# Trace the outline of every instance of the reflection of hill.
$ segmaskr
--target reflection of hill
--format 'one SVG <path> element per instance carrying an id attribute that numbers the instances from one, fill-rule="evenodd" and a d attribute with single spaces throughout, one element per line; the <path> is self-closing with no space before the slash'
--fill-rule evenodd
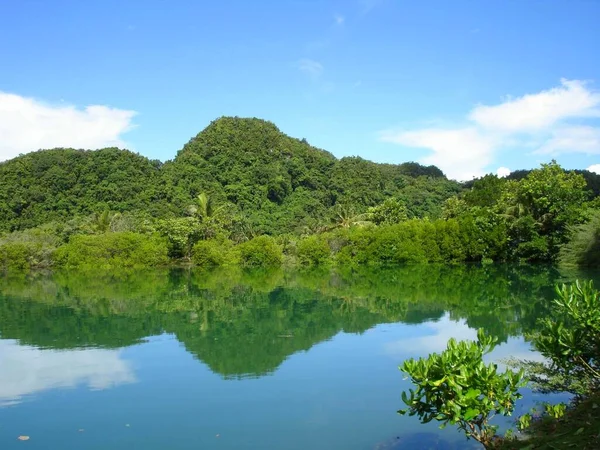
<path id="1" fill-rule="evenodd" d="M 399 269 L 342 273 L 285 273 L 280 271 L 264 273 L 198 273 L 183 271 L 171 271 L 125 274 L 119 277 L 59 274 L 52 278 L 5 279 L 0 286 L 0 336 L 36 346 L 62 348 L 93 346 L 110 348 L 131 345 L 145 337 L 163 332 L 173 333 L 186 348 L 223 377 L 258 376 L 274 371 L 290 354 L 308 349 L 342 331 L 360 333 L 379 323 L 392 322 L 419 323 L 440 318 L 447 310 L 454 319 L 465 318 L 470 327 L 483 327 L 503 340 L 526 329 L 532 329 L 539 314 L 544 312 L 552 293 L 550 288 L 559 274 L 547 269 L 461 266 L 451 267 L 413 266 Z"/>
<path id="2" fill-rule="evenodd" d="M 88 311 L 78 311 L 65 306 L 54 306 L 42 303 L 30 302 L 24 302 L 14 297 L 4 297 L 0 296 L 0 337 L 7 339 L 18 339 L 20 343 L 45 348 L 68 349 L 82 347 L 93 347 L 116 348 L 131 345 L 138 342 L 144 337 L 160 333 L 161 328 L 154 323 L 151 316 L 139 318 L 118 315 L 104 316 L 95 314 Z"/>

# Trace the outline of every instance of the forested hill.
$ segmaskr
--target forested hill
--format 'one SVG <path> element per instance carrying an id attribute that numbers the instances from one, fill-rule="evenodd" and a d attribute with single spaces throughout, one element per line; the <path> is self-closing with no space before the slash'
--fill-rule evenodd
<path id="1" fill-rule="evenodd" d="M 65 149 L 44 150 L 26 154 L 0 164 L 0 231 L 30 228 L 51 221 L 59 221 L 105 209 L 117 211 L 136 211 L 151 206 L 158 196 L 157 190 L 160 186 L 161 170 L 161 163 L 125 150 L 114 148 L 108 148 L 96 151 Z"/>
<path id="2" fill-rule="evenodd" d="M 181 149 L 174 160 L 162 163 L 125 150 L 112 148 L 95 151 L 67 149 L 44 150 L 26 154 L 0 164 L 0 231 L 12 231 L 106 211 L 148 215 L 154 217 L 184 217 L 199 193 L 208 193 L 216 204 L 228 205 L 257 233 L 277 234 L 325 223 L 342 211 L 346 214 L 358 214 L 390 197 L 398 197 L 406 203 L 409 215 L 415 217 L 439 217 L 444 200 L 460 191 L 460 184 L 447 179 L 438 168 L 411 163 L 396 165 L 374 163 L 358 157 L 336 158 L 331 154 L 284 134 L 273 124 L 264 120 L 224 117 L 214 121 Z"/>

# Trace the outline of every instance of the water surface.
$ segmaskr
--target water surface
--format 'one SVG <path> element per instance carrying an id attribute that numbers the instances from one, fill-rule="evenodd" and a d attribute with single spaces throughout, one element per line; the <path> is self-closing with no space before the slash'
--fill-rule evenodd
<path id="1" fill-rule="evenodd" d="M 340 449 L 357 450 L 407 448 L 416 442 L 433 449 L 469 448 L 463 437 L 453 429 L 439 430 L 435 424 L 420 425 L 416 418 L 398 416 L 401 391 L 410 386 L 397 367 L 405 359 L 443 350 L 449 338 L 473 339 L 481 326 L 502 342 L 491 357 L 496 360 L 509 356 L 537 358 L 522 337 L 523 332 L 534 329 L 537 318 L 548 314 L 553 283 L 574 277 L 543 267 L 416 266 L 399 269 L 340 273 L 228 272 L 207 273 L 179 270 L 124 273 L 19 276 L 0 279 L 0 446 L 4 449 L 200 449 Z M 525 411 L 537 398 L 529 392 L 518 411 Z M 26 443 L 16 439 L 21 434 L 31 437 Z"/>

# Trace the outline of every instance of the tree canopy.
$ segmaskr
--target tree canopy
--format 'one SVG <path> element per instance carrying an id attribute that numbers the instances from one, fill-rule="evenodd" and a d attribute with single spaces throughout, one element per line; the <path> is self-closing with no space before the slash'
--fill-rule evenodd
<path id="1" fill-rule="evenodd" d="M 447 180 L 438 168 L 411 162 L 398 165 L 374 163 L 357 157 L 335 158 L 332 154 L 284 134 L 271 122 L 254 118 L 223 117 L 214 121 L 181 149 L 173 160 L 162 163 L 129 151 L 110 148 L 94 151 L 60 148 L 29 153 L 0 164 L 0 232 L 27 229 L 53 221 L 60 221 L 110 210 L 114 212 L 145 213 L 157 218 L 181 217 L 189 214 L 190 206 L 199 207 L 199 195 L 206 195 L 214 205 L 227 205 L 232 215 L 253 228 L 257 234 L 278 234 L 297 231 L 300 225 L 316 219 L 325 223 L 336 216 L 332 208 L 337 204 L 351 204 L 359 214 L 393 196 L 401 198 L 407 207 L 411 217 L 439 216 L 442 201 L 461 190 L 459 183 Z"/>

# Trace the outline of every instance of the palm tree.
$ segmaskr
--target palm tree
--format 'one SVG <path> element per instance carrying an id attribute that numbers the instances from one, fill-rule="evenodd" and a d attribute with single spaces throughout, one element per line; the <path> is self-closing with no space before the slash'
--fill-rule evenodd
<path id="1" fill-rule="evenodd" d="M 111 230 L 113 223 L 122 216 L 119 212 L 112 214 L 107 210 L 105 210 L 101 213 L 95 212 L 92 219 L 92 224 L 96 231 L 101 233 L 105 233 Z"/>
<path id="2" fill-rule="evenodd" d="M 367 220 L 367 213 L 357 214 L 356 213 L 353 208 L 343 205 L 338 204 L 336 207 L 336 223 L 332 228 L 349 228 L 353 226 L 360 226 L 358 227 L 366 226 L 371 224 L 371 222 Z"/>
<path id="3" fill-rule="evenodd" d="M 218 214 L 224 207 L 224 205 L 216 206 L 214 202 L 213 197 L 203 192 L 197 196 L 196 204 L 188 206 L 188 212 L 192 215 L 198 216 L 202 222 L 207 220 L 218 215 Z"/>

